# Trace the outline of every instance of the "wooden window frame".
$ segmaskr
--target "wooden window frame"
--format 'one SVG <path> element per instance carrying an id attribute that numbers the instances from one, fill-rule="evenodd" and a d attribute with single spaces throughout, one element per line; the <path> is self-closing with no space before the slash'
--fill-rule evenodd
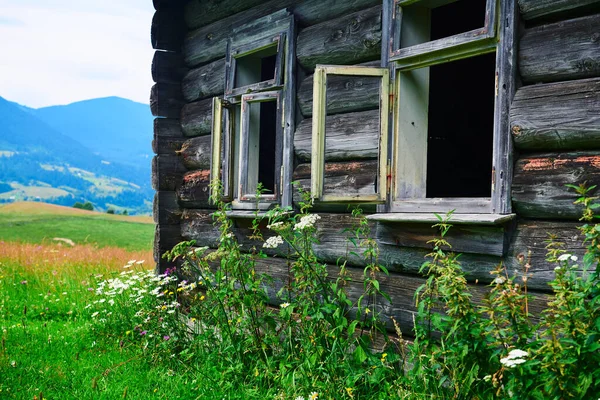
<path id="1" fill-rule="evenodd" d="M 372 203 L 385 203 L 387 194 L 387 175 L 389 163 L 388 157 L 389 89 L 389 70 L 384 68 L 353 66 L 317 65 L 314 73 L 313 84 L 312 150 L 311 167 L 311 192 L 314 199 L 321 202 L 349 202 Z M 327 79 L 328 75 L 381 77 L 380 94 L 380 123 L 378 169 L 376 188 L 376 193 L 372 195 L 364 195 L 346 196 L 328 195 L 324 193 L 325 142 L 326 138 L 326 107 Z"/>
<path id="2" fill-rule="evenodd" d="M 281 192 L 281 173 L 283 142 L 283 133 L 281 103 L 282 91 L 272 91 L 253 94 L 241 95 L 241 127 L 240 132 L 238 182 L 237 202 L 251 202 L 254 204 L 257 200 L 264 202 L 279 203 Z M 274 182 L 274 192 L 271 194 L 262 194 L 258 200 L 256 193 L 248 191 L 249 149 L 250 113 L 250 104 L 255 103 L 269 102 L 270 101 L 275 101 L 277 105 L 276 132 L 275 157 L 274 170 L 275 177 Z"/>
<path id="3" fill-rule="evenodd" d="M 225 96 L 239 96 L 243 94 L 252 93 L 277 88 L 283 86 L 283 74 L 284 50 L 286 39 L 285 31 L 273 36 L 264 38 L 256 41 L 252 43 L 228 50 L 227 56 L 230 67 L 227 74 Z M 277 53 L 274 73 L 274 77 L 271 79 L 235 88 L 237 65 L 238 59 L 252 54 L 273 46 L 277 47 Z"/>
<path id="4" fill-rule="evenodd" d="M 510 187 L 512 179 L 512 141 L 508 121 L 508 112 L 515 90 L 516 66 L 516 0 L 503 0 L 498 2 L 499 12 L 491 21 L 502 20 L 502 24 L 493 24 L 476 39 L 463 41 L 462 34 L 413 46 L 409 44 L 405 48 L 414 52 L 404 56 L 400 53 L 390 55 L 390 67 L 394 81 L 394 92 L 397 96 L 393 109 L 392 181 L 391 194 L 386 211 L 394 213 L 444 212 L 454 210 L 458 214 L 510 214 L 511 208 Z M 426 198 L 427 139 L 417 133 L 412 133 L 408 126 L 407 112 L 411 112 L 413 116 L 421 110 L 421 115 L 415 115 L 427 126 L 428 118 L 427 113 L 422 113 L 425 96 L 428 108 L 428 92 L 424 97 L 422 88 L 419 91 L 419 69 L 455 60 L 496 51 L 494 121 L 491 188 L 491 196 L 484 198 Z M 496 1 L 488 0 L 486 8 L 488 12 L 496 10 Z M 389 0 L 394 2 L 394 11 L 397 4 L 405 5 L 416 1 Z M 456 45 L 450 39 L 460 37 L 462 44 Z M 493 35 L 490 27 L 498 25 Z"/>
<path id="5" fill-rule="evenodd" d="M 410 24 L 413 28 L 417 24 L 428 27 L 428 21 L 417 20 L 419 21 L 404 20 L 403 7 L 420 3 L 425 3 L 426 0 L 386 0 L 393 3 L 391 23 L 392 23 L 391 36 L 389 43 L 389 61 L 394 61 L 399 68 L 415 68 L 469 57 L 479 54 L 483 51 L 493 51 L 497 44 L 497 32 L 498 6 L 499 0 L 486 0 L 484 26 L 476 29 L 431 41 L 424 37 L 422 42 L 403 46 L 400 37 L 403 24 Z"/>

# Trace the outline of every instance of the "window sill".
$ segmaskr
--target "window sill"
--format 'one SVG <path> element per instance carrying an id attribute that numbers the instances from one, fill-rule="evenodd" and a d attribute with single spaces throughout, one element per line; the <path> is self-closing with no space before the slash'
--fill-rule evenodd
<path id="1" fill-rule="evenodd" d="M 516 214 L 453 214 L 448 223 L 459 225 L 457 224 L 476 225 L 501 225 L 511 221 L 516 218 Z M 435 214 L 431 213 L 379 213 L 366 216 L 368 220 L 382 222 L 415 223 L 438 223 L 439 221 Z"/>

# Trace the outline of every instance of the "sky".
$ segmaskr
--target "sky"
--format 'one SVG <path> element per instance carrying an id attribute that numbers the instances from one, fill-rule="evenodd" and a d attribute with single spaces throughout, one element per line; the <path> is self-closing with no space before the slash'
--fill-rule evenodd
<path id="1" fill-rule="evenodd" d="M 0 97 L 34 108 L 72 103 L 77 101 L 101 97 L 117 96 L 148 104 L 152 84 L 151 63 L 154 52 L 150 42 L 150 27 L 154 10 L 151 0 L 0 0 Z"/>

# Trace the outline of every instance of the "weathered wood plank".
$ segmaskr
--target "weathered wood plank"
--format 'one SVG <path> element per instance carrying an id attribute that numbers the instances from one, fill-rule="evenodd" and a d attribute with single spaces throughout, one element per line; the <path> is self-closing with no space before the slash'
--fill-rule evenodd
<path id="1" fill-rule="evenodd" d="M 177 202 L 176 192 L 172 191 L 159 191 L 155 193 L 153 201 L 153 219 L 156 224 L 165 225 L 177 225 L 179 226 L 183 210 L 182 210 Z"/>
<path id="2" fill-rule="evenodd" d="M 226 49 L 226 41 L 233 29 L 279 10 L 287 8 L 293 13 L 296 20 L 301 26 L 307 26 L 330 20 L 346 14 L 380 4 L 378 0 L 333 0 L 325 2 L 321 0 L 306 0 L 302 1 L 292 0 L 271 0 L 249 9 L 195 30 L 189 33 L 184 42 L 183 52 L 187 65 L 194 66 L 224 57 Z M 193 16 L 187 15 L 188 20 Z"/>
<path id="3" fill-rule="evenodd" d="M 185 20 L 188 28 L 195 29 L 207 25 L 261 4 L 265 0 L 190 0 L 185 7 Z"/>
<path id="4" fill-rule="evenodd" d="M 317 64 L 354 64 L 379 58 L 381 50 L 381 6 L 376 6 L 315 25 L 307 28 L 300 32 L 297 42 L 297 60 L 307 70 L 313 70 Z"/>
<path id="5" fill-rule="evenodd" d="M 379 107 L 380 80 L 372 77 L 342 76 L 330 75 L 327 81 L 327 98 L 326 109 L 328 115 L 373 109 Z M 297 100 L 303 116 L 308 117 L 312 115 L 313 89 L 313 75 L 308 75 L 300 84 L 297 95 Z M 360 66 L 366 66 L 377 67 L 380 63 L 378 60 L 360 64 Z"/>
<path id="6" fill-rule="evenodd" d="M 175 264 L 166 260 L 162 257 L 165 252 L 172 249 L 176 244 L 183 240 L 180 233 L 180 229 L 179 225 L 157 225 L 155 228 L 153 255 L 156 266 L 157 273 L 164 273 L 167 268 L 172 268 Z"/>
<path id="7" fill-rule="evenodd" d="M 510 116 L 511 127 L 515 146 L 519 149 L 571 149 L 575 150 L 600 148 L 600 91 L 600 78 L 572 81 L 522 87 L 517 91 L 511 107 Z"/>
<path id="8" fill-rule="evenodd" d="M 326 132 L 325 161 L 340 161 L 364 159 L 377 159 L 378 155 L 379 129 L 379 110 L 373 110 L 344 114 L 340 114 L 326 117 Z M 297 157 L 303 161 L 310 161 L 312 147 L 312 118 L 305 119 L 299 124 L 294 136 L 294 150 Z"/>
<path id="9" fill-rule="evenodd" d="M 518 0 L 521 13 L 524 19 L 530 20 L 554 14 L 569 12 L 582 7 L 593 5 L 598 3 L 598 0 Z"/>
<path id="10" fill-rule="evenodd" d="M 198 170 L 188 172 L 183 176 L 181 185 L 178 187 L 177 192 L 178 200 L 180 205 L 185 208 L 210 208 L 210 170 Z"/>
<path id="11" fill-rule="evenodd" d="M 173 155 L 156 155 L 152 161 L 152 186 L 154 190 L 161 191 L 173 191 L 177 189 L 181 183 L 182 177 L 186 170 L 185 167 L 181 161 L 180 157 Z"/>
<path id="12" fill-rule="evenodd" d="M 371 161 L 337 162 L 325 163 L 324 174 L 324 193 L 330 195 L 340 195 L 349 196 L 375 193 L 375 183 L 377 175 L 378 162 L 375 160 Z M 302 187 L 310 189 L 310 182 L 311 166 L 308 162 L 297 166 L 294 172 L 293 181 L 299 181 Z M 297 200 L 296 193 L 293 201 Z"/>
<path id="13" fill-rule="evenodd" d="M 225 88 L 225 59 L 223 58 L 191 70 L 184 76 L 182 83 L 182 91 L 185 100 L 189 102 L 224 94 Z"/>
<path id="14" fill-rule="evenodd" d="M 155 154 L 166 155 L 174 155 L 180 150 L 185 138 L 181 132 L 180 121 L 176 119 L 160 118 L 156 118 L 154 121 L 154 137 L 152 143 L 152 147 Z"/>
<path id="15" fill-rule="evenodd" d="M 179 118 L 180 116 L 181 109 L 184 103 L 181 92 L 181 88 L 179 84 L 169 83 L 157 83 L 151 88 L 150 101 L 150 108 L 153 115 L 157 117 L 174 118 Z"/>
<path id="16" fill-rule="evenodd" d="M 560 81 L 596 77 L 600 75 L 600 14 L 588 16 L 535 27 L 525 31 L 521 39 L 519 47 L 519 68 L 523 81 L 529 83 Z"/>
<path id="17" fill-rule="evenodd" d="M 169 83 L 180 83 L 189 70 L 185 65 L 181 54 L 173 52 L 157 50 L 154 55 L 151 68 L 152 76 L 154 82 Z"/>
<path id="18" fill-rule="evenodd" d="M 187 0 L 153 0 L 153 5 L 155 9 L 156 10 L 160 10 L 172 8 L 181 8 L 185 4 Z"/>
<path id="19" fill-rule="evenodd" d="M 184 142 L 179 153 L 182 158 L 184 164 L 188 169 L 193 170 L 199 169 L 202 170 L 210 170 L 211 148 L 211 138 L 209 134 L 205 136 L 201 136 L 190 139 Z"/>
<path id="20" fill-rule="evenodd" d="M 211 133 L 212 125 L 212 98 L 195 102 L 184 105 L 181 111 L 181 125 L 183 133 L 187 136 L 190 137 L 202 135 L 208 135 Z"/>
<path id="21" fill-rule="evenodd" d="M 589 152 L 553 153 L 523 156 L 516 163 L 512 189 L 514 208 L 519 216 L 534 218 L 563 219 L 578 220 L 582 214 L 581 206 L 572 204 L 578 198 L 573 189 L 564 186 L 568 184 L 578 185 L 585 182 L 589 185 L 600 185 L 600 151 Z"/>
<path id="22" fill-rule="evenodd" d="M 157 50 L 163 50 L 167 51 L 180 52 L 186 31 L 183 16 L 183 9 L 176 7 L 156 11 L 152 19 L 151 32 L 151 39 L 152 47 Z"/>

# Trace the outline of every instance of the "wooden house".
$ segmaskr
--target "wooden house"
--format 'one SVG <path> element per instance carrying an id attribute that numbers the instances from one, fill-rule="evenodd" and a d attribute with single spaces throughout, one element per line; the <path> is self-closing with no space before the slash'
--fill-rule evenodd
<path id="1" fill-rule="evenodd" d="M 239 242 L 250 248 L 248 216 L 276 205 L 293 206 L 298 201 L 290 182 L 298 181 L 314 195 L 321 243 L 314 248 L 320 260 L 335 268 L 337 259 L 347 253 L 342 229 L 353 224 L 348 205 L 360 204 L 369 216 L 381 253 L 381 260 L 391 271 L 382 284 L 394 301 L 383 310 L 411 328 L 414 290 L 425 281 L 419 275 L 437 213 L 455 210 L 449 237 L 477 294 L 482 294 L 492 277 L 489 272 L 502 260 L 511 272 L 530 263 L 529 289 L 539 298 L 530 309 L 539 311 L 555 268 L 545 260 L 545 241 L 551 233 L 579 258 L 584 251 L 578 220 L 582 210 L 573 204 L 577 196 L 565 184 L 600 184 L 600 0 L 153 0 L 156 11 L 152 24 L 152 43 L 156 51 L 152 67 L 151 109 L 155 117 L 153 175 L 156 229 L 155 251 L 160 270 L 167 265 L 160 255 L 181 240 L 196 240 L 199 245 L 217 246 L 218 232 L 212 223 L 209 181 L 217 177 L 223 182 Z M 261 266 L 272 275 L 284 279 L 285 259 L 273 258 Z M 359 291 L 364 259 L 350 257 Z M 269 190 L 257 200 L 254 192 L 259 181 Z"/>

